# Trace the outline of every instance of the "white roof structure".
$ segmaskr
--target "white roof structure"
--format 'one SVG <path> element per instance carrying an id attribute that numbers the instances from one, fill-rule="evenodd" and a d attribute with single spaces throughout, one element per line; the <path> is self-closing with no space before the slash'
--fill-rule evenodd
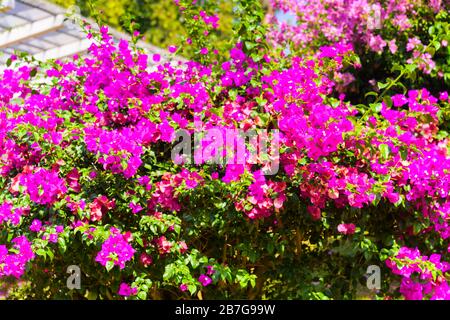
<path id="1" fill-rule="evenodd" d="M 85 34 L 77 23 L 67 19 L 68 10 L 56 5 L 43 0 L 0 0 L 0 66 L 5 63 L 11 53 L 12 55 L 15 50 L 29 53 L 39 60 L 44 60 L 52 58 L 57 59 L 71 56 L 75 54 L 83 54 L 91 44 L 92 40 L 87 39 Z M 165 51 L 140 40 L 139 46 L 145 49 L 149 55 L 157 53 L 161 55 L 162 61 L 169 54 Z M 115 40 L 122 39 L 129 39 L 131 38 L 127 35 L 110 28 L 110 32 Z M 95 23 L 83 17 L 94 27 Z"/>

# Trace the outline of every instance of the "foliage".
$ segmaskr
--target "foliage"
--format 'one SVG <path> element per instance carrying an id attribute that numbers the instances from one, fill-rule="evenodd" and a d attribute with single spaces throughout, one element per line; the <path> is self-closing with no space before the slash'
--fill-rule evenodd
<path id="1" fill-rule="evenodd" d="M 335 1 L 331 0 L 309 1 L 293 1 L 271 0 L 273 6 L 293 16 L 295 22 L 279 21 L 273 14 L 267 17 L 273 23 L 269 35 L 272 45 L 288 46 L 294 55 L 316 50 L 321 46 L 340 41 L 353 44 L 356 52 L 361 58 L 361 68 L 348 70 L 337 75 L 336 80 L 341 83 L 340 87 L 354 103 L 363 103 L 365 94 L 370 91 L 379 90 L 376 83 L 390 77 L 395 79 L 399 64 L 407 64 L 413 78 L 403 79 L 403 83 L 407 88 L 416 89 L 427 87 L 432 93 L 437 94 L 450 84 L 449 62 L 450 56 L 450 49 L 447 44 L 450 40 L 448 10 L 439 10 L 448 8 L 448 1 L 387 0 Z"/>
<path id="2" fill-rule="evenodd" d="M 439 81 L 439 71 L 428 70 L 422 59 L 446 59 L 445 41 L 449 35 L 444 4 L 429 7 L 440 13 L 432 17 L 425 5 L 416 4 L 420 18 L 436 27 L 413 45 L 416 58 L 385 56 L 380 70 L 389 70 L 375 90 L 359 92 L 358 104 L 347 99 L 344 93 L 349 85 L 338 80 L 344 72 L 368 73 L 365 62 L 373 58 L 351 29 L 340 40 L 320 33 L 322 20 L 311 21 L 295 33 L 310 35 L 305 46 L 287 40 L 272 36 L 278 26 L 264 22 L 263 10 L 258 0 L 235 1 L 232 48 L 218 47 L 213 34 L 222 21 L 215 16 L 215 8 L 182 0 L 175 2 L 185 20 L 188 41 L 172 53 L 192 50 L 193 61 L 160 63 L 157 55 L 148 58 L 133 40 L 114 44 L 105 26 L 98 32 L 84 24 L 88 36 L 96 41 L 89 50 L 90 55 L 62 61 L 38 62 L 24 55 L 12 56 L 0 76 L 0 244 L 0 276 L 20 278 L 25 283 L 9 297 L 77 299 L 180 299 L 184 298 L 221 299 L 351 299 L 357 297 L 366 283 L 367 266 L 376 264 L 382 268 L 382 288 L 369 294 L 376 299 L 449 299 L 450 177 L 449 140 L 445 120 L 450 105 L 447 91 L 433 93 L 420 85 Z M 204 139 L 201 152 L 206 161 L 198 163 L 171 157 L 178 128 L 196 134 L 206 129 L 278 132 L 279 157 L 274 155 L 276 147 L 271 145 L 268 154 L 255 159 L 245 158 L 245 163 L 210 163 L 214 155 L 204 150 L 214 141 Z M 81 272 L 81 290 L 66 288 L 67 266 L 79 265 Z M 281 166 L 273 176 L 264 170 L 279 158 Z M 285 1 L 279 5 L 293 6 L 296 1 Z M 252 144 L 240 141 L 249 153 Z M 150 60 L 158 66 L 148 69 Z M 328 11 L 338 8 L 323 5 Z"/>
<path id="3" fill-rule="evenodd" d="M 68 8 L 76 4 L 80 9 L 80 13 L 86 16 L 95 18 L 101 24 L 106 24 L 126 32 L 130 32 L 130 22 L 134 23 L 132 29 L 138 29 L 141 33 L 145 40 L 156 46 L 163 48 L 173 45 L 180 47 L 185 47 L 183 53 L 184 57 L 192 57 L 193 54 L 192 47 L 185 45 L 188 36 L 192 31 L 189 21 L 173 0 L 70 0 L 66 1 L 56 0 L 50 0 L 57 4 Z M 231 33 L 233 14 L 233 0 L 221 0 L 219 1 L 199 1 L 199 5 L 205 10 L 216 13 L 220 19 L 220 23 L 217 28 L 213 30 L 209 29 L 210 37 L 214 37 L 214 43 L 217 48 L 224 48 L 229 44 Z M 220 53 L 225 54 L 228 52 L 222 49 Z"/>

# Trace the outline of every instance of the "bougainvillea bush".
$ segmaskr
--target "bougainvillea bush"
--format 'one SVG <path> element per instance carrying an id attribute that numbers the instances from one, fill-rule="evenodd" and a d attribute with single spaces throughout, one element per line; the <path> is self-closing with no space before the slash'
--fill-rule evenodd
<path id="1" fill-rule="evenodd" d="M 410 70 L 417 69 L 412 79 L 403 79 L 402 84 L 409 88 L 416 86 L 426 87 L 430 90 L 443 91 L 443 85 L 450 85 L 450 73 L 448 57 L 448 40 L 445 36 L 448 32 L 448 0 L 397 0 L 375 1 L 370 0 L 352 1 L 321 0 L 317 1 L 296 1 L 270 0 L 274 7 L 289 14 L 291 20 L 280 20 L 273 14 L 267 16 L 268 21 L 272 22 L 268 38 L 272 45 L 288 46 L 295 52 L 311 52 L 326 44 L 341 41 L 354 44 L 354 50 L 361 58 L 362 69 L 337 73 L 338 89 L 345 92 L 352 101 L 364 103 L 364 96 L 368 88 L 378 89 L 377 82 L 383 82 L 390 77 L 394 78 L 398 76 L 399 64 L 407 65 Z M 438 38 L 442 41 L 431 41 Z"/>
<path id="2" fill-rule="evenodd" d="M 185 42 L 195 53 L 193 61 L 180 61 L 184 47 L 168 47 L 169 56 L 147 55 L 135 45 L 140 34 L 136 31 L 132 40 L 114 43 L 105 26 L 97 29 L 83 23 L 88 37 L 95 40 L 87 55 L 60 61 L 39 62 L 22 55 L 12 55 L 0 75 L 0 278 L 6 283 L 20 282 L 9 293 L 9 298 L 110 299 L 450 299 L 450 147 L 447 130 L 450 99 L 447 92 L 450 31 L 447 2 L 438 1 L 315 1 L 316 7 L 302 7 L 308 2 L 276 1 L 273 6 L 298 15 L 298 25 L 287 25 L 264 14 L 258 0 L 235 1 L 233 35 L 226 55 L 211 39 L 219 24 L 214 3 L 198 4 L 194 1 L 176 1 L 191 32 Z M 250 141 L 237 141 L 245 147 L 245 163 L 191 161 L 172 157 L 180 129 L 194 135 L 207 129 L 278 132 L 277 149 L 269 148 L 267 157 L 250 158 Z M 366 289 L 368 266 L 381 268 L 381 288 Z M 68 286 L 68 266 L 77 266 L 80 271 L 80 289 Z M 365 28 L 375 22 L 367 7 L 380 11 L 384 22 L 369 34 Z M 377 70 L 388 70 L 371 82 L 360 75 L 372 73 L 370 62 L 377 63 Z M 266 175 L 267 160 L 279 161 L 278 171 Z M 196 152 L 202 154 L 213 141 L 204 138 Z M 357 96 L 349 90 L 354 81 L 362 83 Z"/>

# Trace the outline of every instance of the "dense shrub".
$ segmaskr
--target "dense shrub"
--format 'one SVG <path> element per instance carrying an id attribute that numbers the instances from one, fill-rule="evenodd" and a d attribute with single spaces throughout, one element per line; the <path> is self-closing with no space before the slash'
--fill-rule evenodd
<path id="1" fill-rule="evenodd" d="M 364 73 L 366 53 L 353 28 L 340 39 L 309 31 L 305 50 L 291 46 L 287 51 L 282 39 L 272 46 L 264 40 L 277 26 L 260 24 L 264 17 L 258 1 L 245 1 L 235 3 L 234 42 L 227 58 L 217 54 L 204 28 L 215 28 L 220 21 L 188 1 L 176 1 L 190 25 L 196 61 L 160 63 L 149 69 L 148 60 L 159 61 L 160 56 L 147 57 L 132 41 L 114 44 L 105 26 L 98 31 L 86 26 L 90 36 L 96 39 L 87 56 L 61 61 L 36 62 L 29 58 L 12 56 L 0 76 L 0 202 L 0 277 L 23 279 L 19 298 L 127 298 L 132 299 L 243 298 L 346 299 L 357 297 L 366 280 L 365 275 L 369 264 L 382 267 L 382 287 L 376 293 L 376 298 L 450 299 L 449 274 L 450 165 L 449 142 L 442 120 L 449 107 L 449 94 L 420 88 L 421 64 L 404 61 L 404 57 L 382 56 L 383 69 L 395 65 L 400 76 L 377 84 L 380 92 L 361 93 L 360 103 L 349 102 L 339 76 L 346 72 Z M 267 157 L 251 158 L 251 141 L 246 141 L 245 164 L 207 162 L 224 154 L 226 150 L 207 151 L 216 141 L 213 137 L 205 138 L 191 160 L 172 157 L 178 129 L 195 134 L 211 128 L 220 133 L 237 129 L 273 133 Z M 443 29 L 425 36 L 431 44 L 417 45 L 419 57 L 449 38 L 448 15 L 442 10 L 436 19 L 430 16 L 429 23 L 445 20 Z M 78 265 L 82 273 L 80 291 L 67 288 L 67 266 Z M 338 6 L 324 6 L 322 10 L 339 10 L 349 3 L 344 1 Z M 269 175 L 266 169 L 279 159 L 279 169 Z M 410 81 L 411 87 L 396 91 L 403 80 Z M 440 82 L 438 73 L 429 72 L 430 80 Z M 326 30 L 308 22 L 303 28 Z M 184 49 L 170 48 L 173 58 Z M 333 23 L 345 20 L 341 11 Z M 363 14 L 354 23 L 362 27 Z M 445 6 L 430 6 L 437 12 Z"/>

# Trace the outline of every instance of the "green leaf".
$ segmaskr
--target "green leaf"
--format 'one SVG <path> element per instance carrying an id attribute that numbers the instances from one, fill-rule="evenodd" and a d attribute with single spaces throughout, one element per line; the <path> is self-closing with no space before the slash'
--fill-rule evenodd
<path id="1" fill-rule="evenodd" d="M 405 66 L 405 70 L 409 72 L 407 73 L 411 73 L 413 72 L 417 69 L 417 65 L 413 63 L 414 64 L 408 64 Z"/>
<path id="2" fill-rule="evenodd" d="M 269 254 L 272 254 L 274 250 L 274 245 L 272 241 L 269 241 L 267 244 L 267 250 Z"/>
<path id="3" fill-rule="evenodd" d="M 387 160 L 389 156 L 390 150 L 389 151 L 389 146 L 386 144 L 381 144 L 380 143 L 379 148 L 381 155 L 382 159 Z"/>
<path id="4" fill-rule="evenodd" d="M 167 266 L 166 264 L 165 270 L 163 275 L 163 279 L 166 280 L 167 280 L 173 277 L 174 273 L 174 264 L 168 264 Z"/>
<path id="5" fill-rule="evenodd" d="M 48 249 L 47 252 L 48 257 L 49 255 L 50 260 L 53 260 L 54 256 L 54 254 L 51 249 Z"/>
<path id="6" fill-rule="evenodd" d="M 382 108 L 382 104 L 381 103 L 377 103 L 375 104 L 370 104 L 371 109 L 374 113 L 378 113 L 380 112 Z"/>
<path id="7" fill-rule="evenodd" d="M 61 252 L 64 253 L 67 249 L 67 248 L 64 238 L 60 237 L 58 237 L 58 242 Z"/>
<path id="8" fill-rule="evenodd" d="M 108 272 L 112 269 L 113 269 L 114 265 L 114 262 L 112 261 L 108 261 L 106 264 L 106 268 Z"/>
<path id="9" fill-rule="evenodd" d="M 138 298 L 142 300 L 146 300 L 147 298 L 147 293 L 143 291 L 139 292 L 137 296 L 138 296 Z"/>
<path id="10" fill-rule="evenodd" d="M 144 247 L 144 244 L 142 238 L 139 236 L 135 236 L 135 239 L 138 244 L 142 247 Z"/>
<path id="11" fill-rule="evenodd" d="M 387 87 L 389 84 L 390 83 L 386 83 L 378 82 L 377 85 L 379 89 L 383 89 Z"/>
<path id="12" fill-rule="evenodd" d="M 256 285 L 256 275 L 251 275 L 250 278 L 250 285 L 254 288 Z"/>
<path id="13" fill-rule="evenodd" d="M 46 257 L 47 253 L 47 251 L 43 249 L 38 249 L 36 252 L 37 255 L 41 256 Z"/>
<path id="14" fill-rule="evenodd" d="M 383 100 L 388 107 L 391 108 L 392 108 L 393 103 L 391 97 L 389 96 L 385 96 L 384 95 Z"/>
<path id="15" fill-rule="evenodd" d="M 245 43 L 245 47 L 250 51 L 251 50 L 255 47 L 256 47 L 257 44 L 255 43 L 250 42 L 246 41 Z"/>
<path id="16" fill-rule="evenodd" d="M 373 91 L 372 91 L 370 92 L 369 92 L 365 94 L 365 98 L 367 98 L 369 96 L 373 96 L 377 97 L 378 95 L 378 93 Z"/>
<path id="17" fill-rule="evenodd" d="M 225 109 L 221 108 L 212 108 L 210 109 L 209 110 L 209 111 L 218 116 L 222 117 L 223 115 L 223 110 Z"/>
<path id="18" fill-rule="evenodd" d="M 407 160 L 408 153 L 407 150 L 403 149 L 400 150 L 400 155 L 403 161 Z"/>
<path id="19" fill-rule="evenodd" d="M 98 296 L 98 293 L 95 291 L 90 291 L 90 290 L 86 292 L 85 297 L 89 300 L 96 300 Z"/>
<path id="20" fill-rule="evenodd" d="M 433 43 L 434 46 L 436 50 L 439 50 L 441 47 L 441 45 L 439 41 L 437 41 Z"/>
<path id="21" fill-rule="evenodd" d="M 194 295 L 195 294 L 197 290 L 197 286 L 194 284 L 189 284 L 188 287 L 188 289 L 191 295 Z"/>

